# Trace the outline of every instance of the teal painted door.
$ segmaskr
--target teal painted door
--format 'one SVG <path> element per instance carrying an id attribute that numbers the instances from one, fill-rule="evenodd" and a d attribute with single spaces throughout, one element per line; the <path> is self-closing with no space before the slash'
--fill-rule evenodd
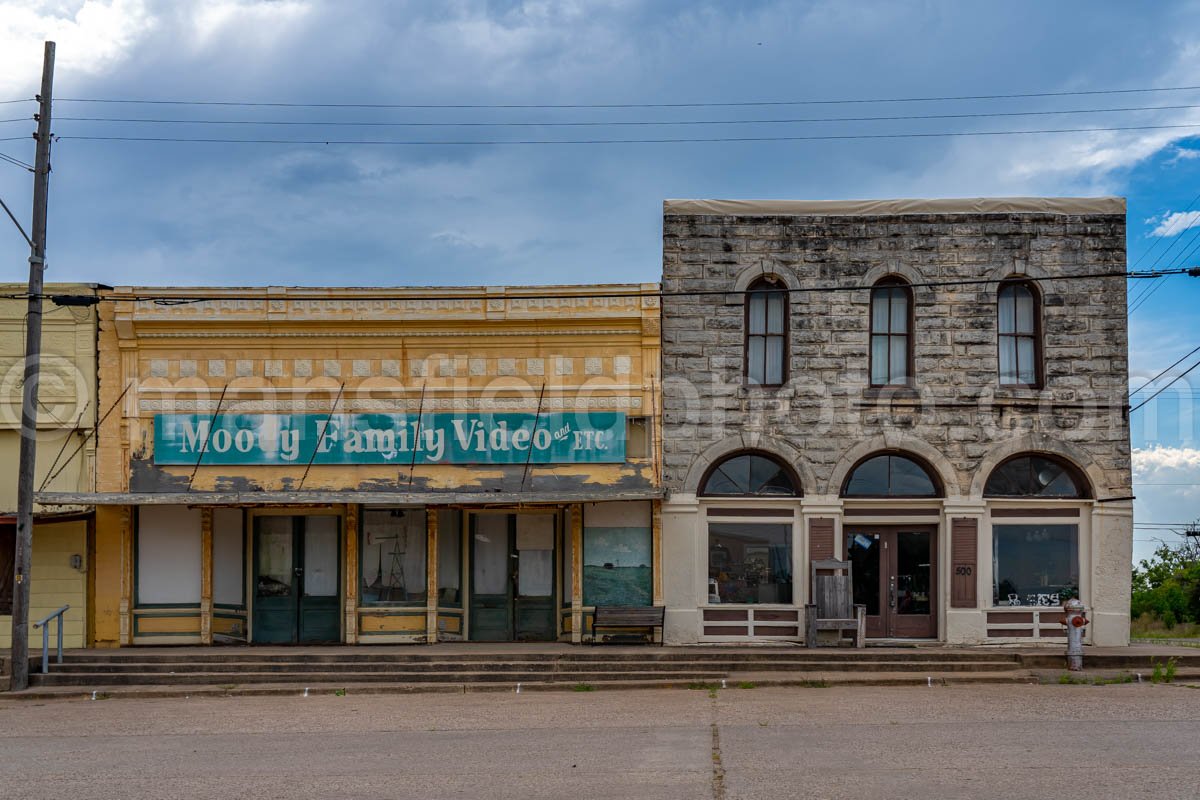
<path id="1" fill-rule="evenodd" d="M 336 642 L 340 639 L 338 614 L 339 580 L 339 519 L 332 516 L 280 516 L 255 518 L 255 583 L 253 639 L 255 643 L 276 644 Z"/>
<path id="2" fill-rule="evenodd" d="M 550 515 L 472 514 L 470 516 L 471 561 L 470 618 L 469 638 L 474 641 L 552 641 L 556 638 L 555 609 L 555 517 Z"/>
<path id="3" fill-rule="evenodd" d="M 487 513 L 470 515 L 471 570 L 469 639 L 476 641 L 511 641 L 513 637 L 513 572 L 511 515 Z"/>

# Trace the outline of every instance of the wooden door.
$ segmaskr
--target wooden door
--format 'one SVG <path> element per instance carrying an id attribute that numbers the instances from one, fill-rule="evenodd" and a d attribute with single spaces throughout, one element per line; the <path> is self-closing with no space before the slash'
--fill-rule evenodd
<path id="1" fill-rule="evenodd" d="M 263 516 L 255 519 L 254 559 L 255 575 L 253 642 L 263 644 L 280 644 L 337 642 L 340 638 L 338 603 L 340 591 L 340 550 L 339 519 L 334 516 Z"/>
<path id="2" fill-rule="evenodd" d="M 512 515 L 484 513 L 469 515 L 470 551 L 470 623 L 469 627 L 470 639 L 474 641 L 511 641 L 513 637 L 513 576 L 514 572 Z"/>
<path id="3" fill-rule="evenodd" d="M 934 638 L 937 634 L 936 557 L 936 529 L 932 527 L 846 527 L 847 556 L 853 565 L 854 581 L 854 603 L 867 606 L 867 636 L 873 638 Z"/>
<path id="4" fill-rule="evenodd" d="M 555 615 L 555 516 L 550 513 L 515 515 L 514 563 L 516 568 L 514 579 L 514 638 L 519 641 L 555 641 L 557 634 Z"/>

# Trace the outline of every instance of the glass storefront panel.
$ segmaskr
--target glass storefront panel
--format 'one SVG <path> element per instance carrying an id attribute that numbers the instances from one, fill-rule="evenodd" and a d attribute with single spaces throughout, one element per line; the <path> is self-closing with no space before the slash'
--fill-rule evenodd
<path id="1" fill-rule="evenodd" d="M 993 602 L 995 606 L 1058 606 L 1065 591 L 1078 596 L 1079 581 L 1078 527 L 1074 525 L 1054 524 L 993 525 Z"/>
<path id="2" fill-rule="evenodd" d="M 425 605 L 427 593 L 426 572 L 426 512 L 422 509 L 370 509 L 363 512 L 360 545 L 361 605 L 381 605 L 418 606 Z"/>
<path id="3" fill-rule="evenodd" d="M 792 525 L 786 524 L 739 523 L 710 523 L 708 527 L 709 569 L 709 603 L 765 604 L 770 603 L 790 604 L 792 600 Z"/>
<path id="4" fill-rule="evenodd" d="M 462 512 L 457 510 L 438 510 L 438 606 L 462 608 L 461 580 L 462 576 Z"/>

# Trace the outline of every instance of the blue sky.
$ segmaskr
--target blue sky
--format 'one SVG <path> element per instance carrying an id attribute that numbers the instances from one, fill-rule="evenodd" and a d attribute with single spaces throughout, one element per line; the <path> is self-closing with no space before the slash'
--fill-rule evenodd
<path id="1" fill-rule="evenodd" d="M 1200 232 L 1187 217 L 1165 237 L 1153 235 L 1200 191 L 1200 108 L 1020 117 L 625 127 L 339 127 L 83 122 L 68 117 L 428 123 L 713 121 L 1079 110 L 1200 104 L 1200 90 L 975 101 L 650 109 L 335 109 L 58 103 L 50 220 L 50 279 L 153 284 L 444 284 L 654 281 L 660 270 L 661 200 L 670 197 L 850 198 L 932 196 L 1121 194 L 1129 198 L 1129 255 L 1139 268 L 1179 264 Z M 30 97 L 36 90 L 43 39 L 59 42 L 56 97 L 227 100 L 308 103 L 495 104 L 685 103 L 888 98 L 1200 86 L 1200 4 L 1096 2 L 731 2 L 624 0 L 605 2 L 166 1 L 0 0 L 0 100 Z M 1191 415 L 1200 370 L 1180 398 L 1182 425 L 1134 417 L 1140 520 L 1182 521 L 1200 517 L 1200 449 Z M 71 139 L 87 135 L 464 141 L 909 133 L 1195 124 L 1187 128 L 1014 136 L 688 144 L 355 146 L 111 142 Z M 1136 386 L 1200 343 L 1200 278 L 1169 278 L 1131 317 L 1131 368 Z M 0 162 L 0 197 L 27 219 L 31 181 L 22 170 Z M 15 231 L 0 232 L 1 280 L 24 280 L 24 246 Z M 31 161 L 32 141 L 0 142 L 0 153 Z M 0 138 L 28 135 L 29 122 L 0 123 Z M 0 119 L 28 117 L 33 106 L 0 104 Z"/>

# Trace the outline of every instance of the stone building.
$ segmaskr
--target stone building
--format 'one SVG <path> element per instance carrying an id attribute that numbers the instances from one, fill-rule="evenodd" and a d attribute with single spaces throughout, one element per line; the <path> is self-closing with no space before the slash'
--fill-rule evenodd
<path id="1" fill-rule="evenodd" d="M 49 487 L 37 497 L 47 504 L 95 506 L 90 646 L 161 644 L 582 640 L 596 604 L 662 604 L 657 428 L 659 332 L 658 287 L 651 285 L 564 287 L 460 287 L 440 289 L 238 288 L 118 288 L 104 292 L 100 307 L 98 485 Z"/>
<path id="2" fill-rule="evenodd" d="M 664 580 L 667 642 L 800 640 L 813 560 L 836 557 L 852 564 L 855 602 L 866 605 L 869 638 L 1017 643 L 1060 638 L 1061 600 L 1077 594 L 1089 609 L 1092 644 L 1127 644 L 1132 521 L 1127 385 L 1124 199 L 997 198 L 964 200 L 808 201 L 666 201 L 663 225 L 663 346 Z"/>

